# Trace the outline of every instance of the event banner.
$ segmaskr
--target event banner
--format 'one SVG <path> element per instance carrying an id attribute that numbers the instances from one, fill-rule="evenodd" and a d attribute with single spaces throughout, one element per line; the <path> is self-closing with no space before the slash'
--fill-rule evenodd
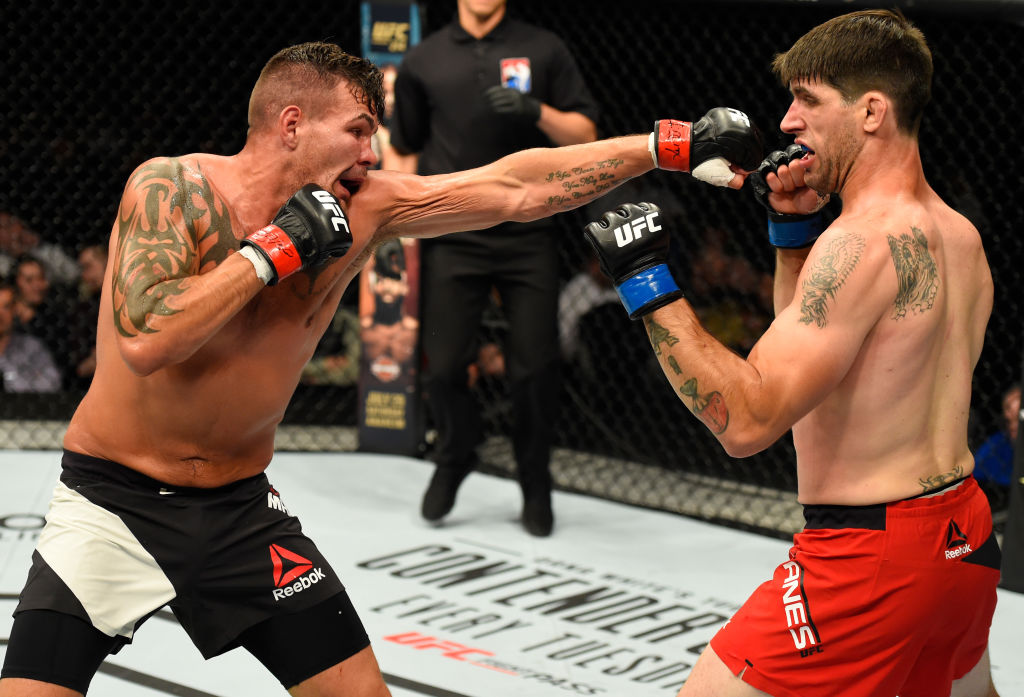
<path id="1" fill-rule="evenodd" d="M 415 455 L 421 440 L 421 406 L 418 392 L 419 272 L 419 247 L 414 240 L 388 240 L 378 248 L 361 274 L 359 309 L 362 346 L 359 385 L 359 450 L 369 452 Z M 415 3 L 394 0 L 390 2 L 363 2 L 361 8 L 363 55 L 384 69 L 388 114 L 391 107 L 393 76 L 404 52 L 420 40 L 419 8 Z M 383 138 L 387 130 L 386 114 L 377 137 Z M 386 159 L 382 156 L 382 166 L 387 167 Z"/>
<path id="2" fill-rule="evenodd" d="M 398 0 L 377 0 L 373 2 L 365 1 L 361 3 L 361 31 L 363 56 L 380 67 L 399 64 L 403 55 L 409 48 L 419 42 L 421 27 L 418 5 L 414 2 Z"/>

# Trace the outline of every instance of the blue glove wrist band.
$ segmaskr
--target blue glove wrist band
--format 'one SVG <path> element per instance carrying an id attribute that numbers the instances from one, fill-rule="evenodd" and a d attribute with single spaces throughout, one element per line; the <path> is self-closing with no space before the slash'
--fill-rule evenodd
<path id="1" fill-rule="evenodd" d="M 663 263 L 643 271 L 617 285 L 616 290 L 631 319 L 642 308 L 660 297 L 672 293 L 682 294 L 667 265 Z"/>
<path id="2" fill-rule="evenodd" d="M 774 221 L 769 218 L 768 225 L 769 241 L 773 246 L 783 248 L 800 248 L 810 246 L 823 230 L 823 218 L 821 214 L 816 214 L 808 217 L 790 222 L 782 222 Z"/>

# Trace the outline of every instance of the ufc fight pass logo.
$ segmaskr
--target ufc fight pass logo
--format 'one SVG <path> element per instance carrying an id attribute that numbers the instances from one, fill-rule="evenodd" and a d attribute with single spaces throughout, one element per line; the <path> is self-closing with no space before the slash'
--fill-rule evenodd
<path id="1" fill-rule="evenodd" d="M 650 232 L 656 232 L 661 230 L 661 226 L 654 221 L 661 213 L 656 211 L 650 213 L 643 217 L 631 222 L 628 220 L 614 229 L 614 235 L 618 247 L 623 247 L 635 240 L 640 239 L 645 228 Z"/>
<path id="2" fill-rule="evenodd" d="M 345 216 L 333 195 L 323 189 L 313 191 L 313 195 L 322 206 L 326 210 L 332 214 L 331 222 L 335 231 L 340 231 L 343 226 L 345 232 L 351 235 L 350 229 Z"/>

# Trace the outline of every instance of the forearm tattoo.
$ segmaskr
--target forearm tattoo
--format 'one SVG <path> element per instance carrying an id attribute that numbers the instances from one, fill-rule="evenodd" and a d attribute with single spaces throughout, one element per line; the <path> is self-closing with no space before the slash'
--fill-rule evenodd
<path id="1" fill-rule="evenodd" d="M 951 472 L 936 475 L 925 478 L 919 478 L 919 483 L 922 487 L 922 493 L 926 493 L 951 482 L 955 481 L 964 477 L 964 468 L 960 465 L 956 465 Z"/>
<path id="2" fill-rule="evenodd" d="M 839 236 L 830 241 L 824 253 L 817 258 L 802 286 L 801 312 L 800 323 L 813 324 L 820 328 L 824 328 L 828 321 L 829 302 L 833 299 L 861 258 L 864 247 L 864 238 L 855 232 Z"/>
<path id="3" fill-rule="evenodd" d="M 571 209 L 597 196 L 629 178 L 622 175 L 617 171 L 624 163 L 622 159 L 615 158 L 599 161 L 587 167 L 574 167 L 568 170 L 556 170 L 547 174 L 545 181 L 559 183 L 564 192 L 548 197 L 546 201 L 548 206 L 560 209 Z"/>
<path id="4" fill-rule="evenodd" d="M 127 186 L 137 191 L 142 204 L 120 209 L 117 218 L 118 238 L 112 284 L 115 326 L 121 335 L 130 336 L 157 331 L 148 324 L 152 316 L 170 316 L 180 311 L 172 307 L 172 299 L 188 290 L 191 276 L 208 263 L 219 263 L 237 246 L 228 212 L 201 173 L 194 171 L 187 174 L 178 160 L 156 160 L 137 172 Z M 204 246 L 207 250 L 198 259 L 198 250 Z"/>
<path id="5" fill-rule="evenodd" d="M 723 433 L 728 426 L 729 414 L 723 395 L 717 391 L 700 393 L 696 377 L 686 380 L 679 388 L 679 392 L 689 399 L 688 408 L 716 435 Z M 666 351 L 662 351 L 663 344 L 669 348 L 678 343 L 679 339 L 648 315 L 645 322 L 650 340 L 656 355 L 660 358 L 664 357 L 667 364 L 675 375 L 681 375 L 682 371 L 675 357 Z"/>
<path id="6" fill-rule="evenodd" d="M 912 234 L 903 233 L 899 237 L 887 236 L 898 280 L 898 290 L 893 312 L 892 319 L 899 320 L 906 316 L 908 310 L 914 314 L 920 314 L 932 308 L 938 291 L 939 283 L 935 262 L 929 252 L 927 239 L 919 228 L 911 226 Z"/>

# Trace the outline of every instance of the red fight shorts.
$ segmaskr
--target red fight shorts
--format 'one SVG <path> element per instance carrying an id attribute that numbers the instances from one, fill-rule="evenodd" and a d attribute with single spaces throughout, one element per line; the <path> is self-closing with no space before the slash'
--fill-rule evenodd
<path id="1" fill-rule="evenodd" d="M 872 506 L 805 506 L 806 528 L 795 536 L 788 560 L 776 569 L 773 579 L 761 585 L 711 641 L 711 647 L 730 670 L 750 685 L 777 697 L 933 697 L 950 694 L 951 684 L 976 665 L 986 648 L 999 577 L 1000 552 L 993 533 L 989 503 L 971 476 L 928 496 Z"/>

